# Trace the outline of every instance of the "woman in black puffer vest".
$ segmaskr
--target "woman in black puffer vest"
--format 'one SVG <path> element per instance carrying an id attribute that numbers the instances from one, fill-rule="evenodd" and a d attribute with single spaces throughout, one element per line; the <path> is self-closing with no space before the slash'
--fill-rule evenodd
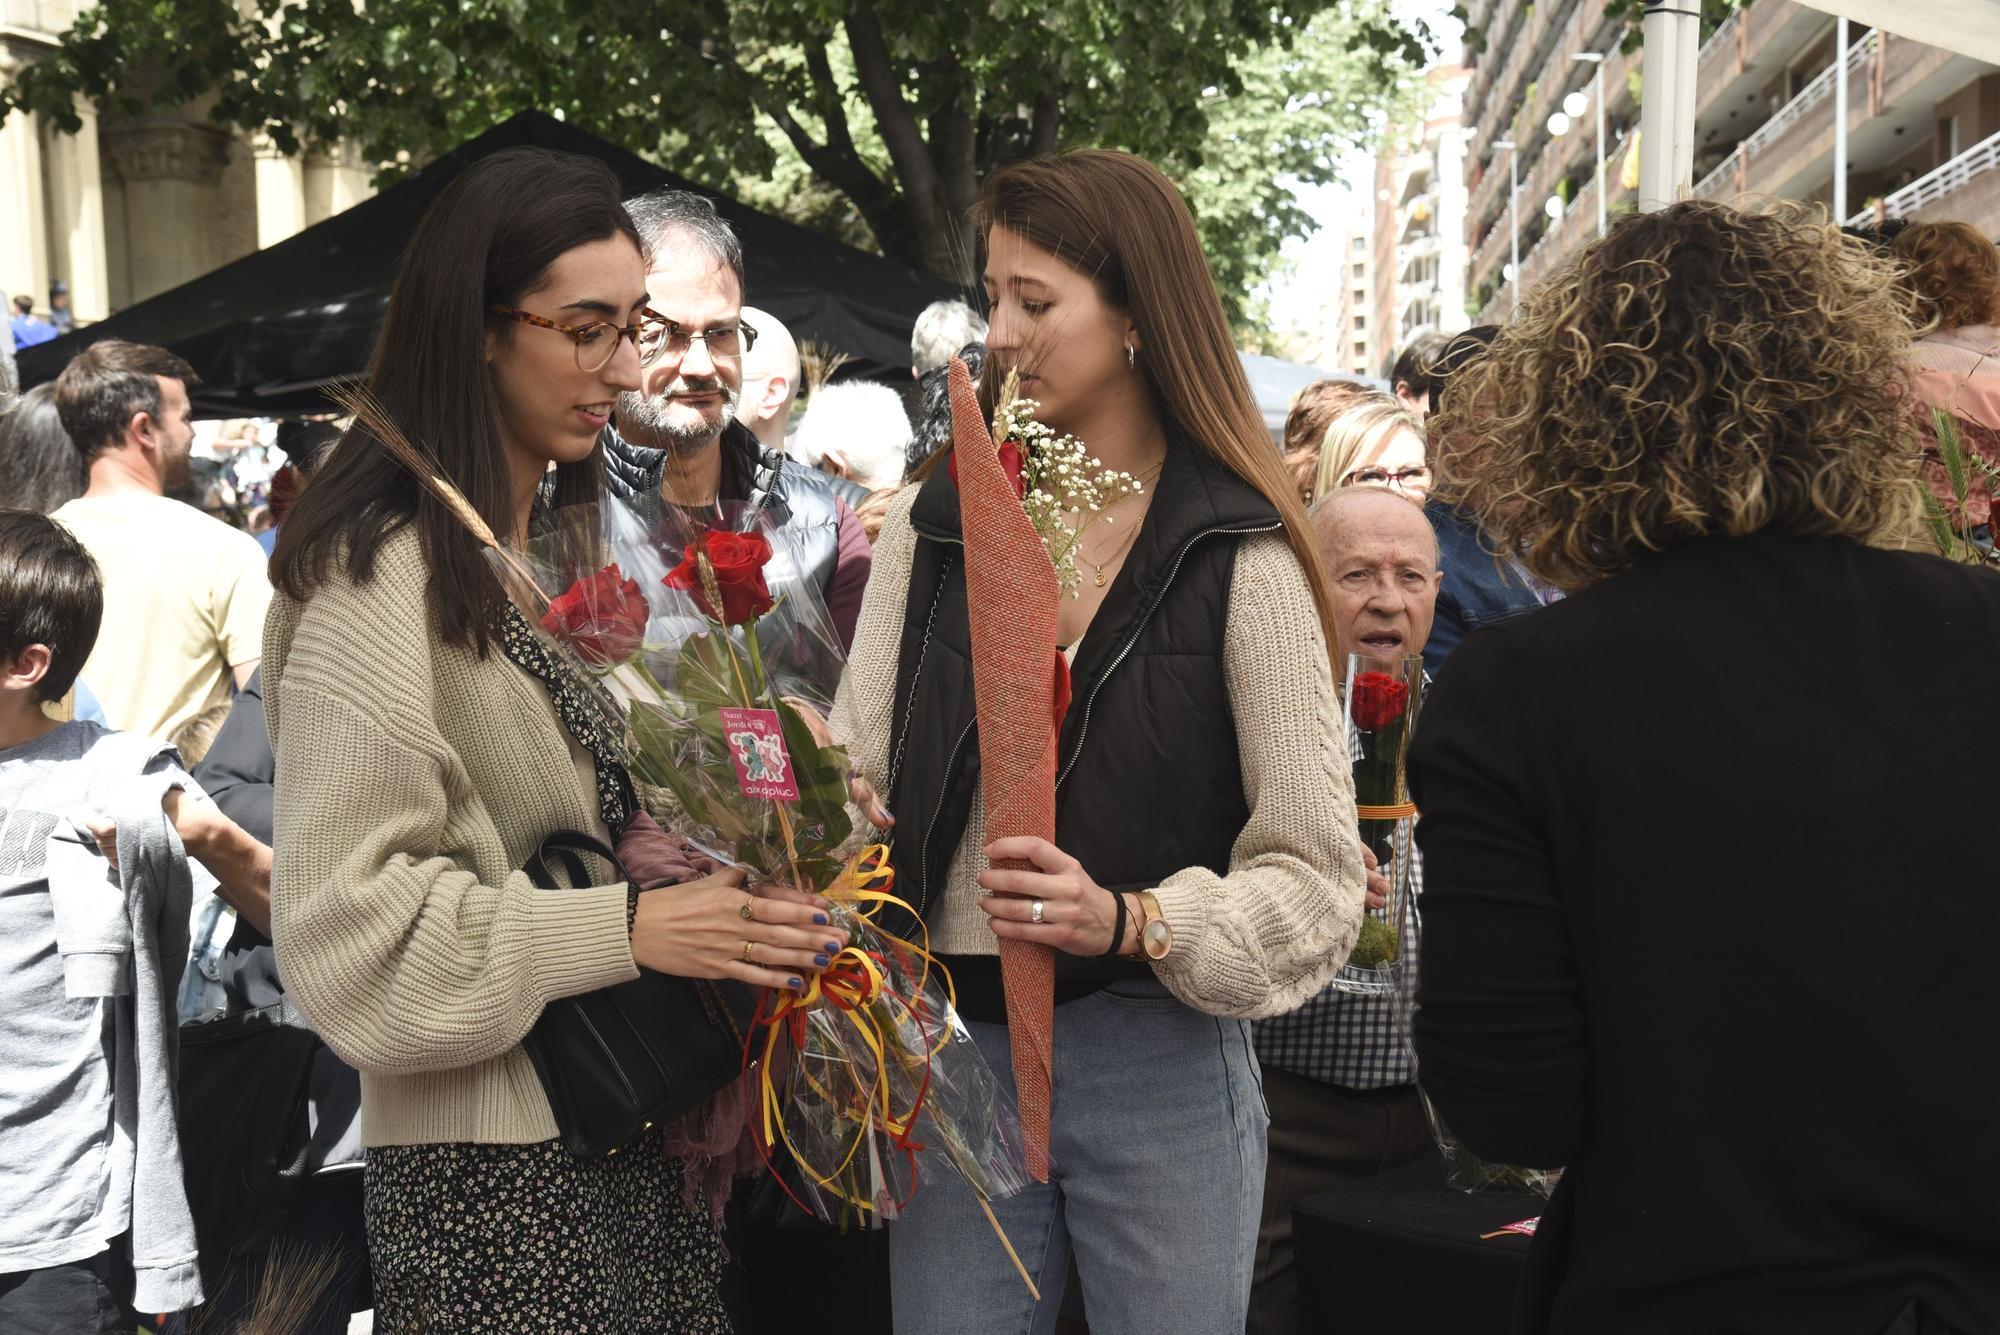
<path id="1" fill-rule="evenodd" d="M 1298 502 L 1254 407 L 1187 209 L 1170 181 L 1140 158 L 1094 150 L 1021 164 L 990 179 L 980 209 L 993 320 L 987 385 L 1016 370 L 1046 425 L 1081 438 L 1098 461 L 1146 482 L 1086 529 L 1078 559 L 1081 595 L 1061 605 L 1060 632 L 1075 686 L 1058 753 L 1056 838 L 995 852 L 986 845 L 957 485 L 941 466 L 901 496 L 883 529 L 846 679 L 830 724 L 858 764 L 857 803 L 892 834 L 899 892 L 917 908 L 956 978 L 964 1015 L 998 1077 L 1012 1084 L 997 949 L 1002 936 L 1047 944 L 1057 953 L 1049 1181 L 994 1207 L 1045 1296 L 1036 1310 L 962 1182 L 928 1179 L 890 1234 L 898 1330 L 1051 1331 L 1073 1248 L 1094 1331 L 1240 1332 L 1248 1299 L 1268 1124 L 1245 1021 L 1287 1010 L 1318 990 L 1348 955 L 1361 915 L 1365 880 L 1326 632 L 1326 596 Z M 1026 858 L 1036 871 L 994 872 L 988 856 Z"/>

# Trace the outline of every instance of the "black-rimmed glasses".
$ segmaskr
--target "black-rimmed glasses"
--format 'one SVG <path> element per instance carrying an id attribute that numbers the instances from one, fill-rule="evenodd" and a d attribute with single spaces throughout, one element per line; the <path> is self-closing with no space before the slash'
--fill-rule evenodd
<path id="1" fill-rule="evenodd" d="M 497 305 L 491 308 L 494 314 L 526 324 L 563 333 L 573 341 L 578 369 L 586 373 L 594 373 L 602 369 L 615 357 L 620 339 L 630 339 L 638 350 L 643 364 L 648 360 L 645 350 L 645 331 L 665 327 L 668 323 L 665 318 L 649 308 L 642 311 L 640 320 L 629 326 L 621 326 L 602 320 L 579 325 L 569 325 L 513 307 Z"/>

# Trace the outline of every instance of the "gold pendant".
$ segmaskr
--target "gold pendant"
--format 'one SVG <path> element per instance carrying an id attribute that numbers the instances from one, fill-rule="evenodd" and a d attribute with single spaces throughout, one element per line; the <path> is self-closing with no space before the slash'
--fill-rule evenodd
<path id="1" fill-rule="evenodd" d="M 1096 587 L 1104 587 L 1106 583 L 1105 577 L 1100 570 L 1095 577 L 1095 583 Z"/>

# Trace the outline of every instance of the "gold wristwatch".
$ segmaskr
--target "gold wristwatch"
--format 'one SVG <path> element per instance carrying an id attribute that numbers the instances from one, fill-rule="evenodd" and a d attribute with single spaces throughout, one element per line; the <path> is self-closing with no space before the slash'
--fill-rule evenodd
<path id="1" fill-rule="evenodd" d="M 1156 962 L 1165 958 L 1172 950 L 1172 933 L 1153 891 L 1139 891 L 1136 895 L 1141 911 L 1139 930 L 1139 941 L 1141 949 L 1147 958 Z"/>

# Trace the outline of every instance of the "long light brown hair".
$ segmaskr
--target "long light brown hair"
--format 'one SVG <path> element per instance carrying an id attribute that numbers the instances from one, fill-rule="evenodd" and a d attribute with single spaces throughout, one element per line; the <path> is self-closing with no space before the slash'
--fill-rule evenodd
<path id="1" fill-rule="evenodd" d="M 1129 316 L 1144 338 L 1144 352 L 1138 363 L 1159 410 L 1274 505 L 1307 578 L 1330 655 L 1334 640 L 1330 593 L 1297 489 L 1265 427 L 1246 380 L 1189 208 L 1171 180 L 1143 158 L 1112 150 L 1078 150 L 1015 164 L 988 177 L 973 218 L 982 234 L 997 224 L 1040 247 L 1092 280 L 1104 302 Z M 998 387 L 997 359 L 988 359 L 981 395 L 989 416 Z"/>
<path id="2" fill-rule="evenodd" d="M 1865 542 L 1908 529 L 1919 501 L 1905 359 L 1913 325 L 1890 263 L 1799 206 L 1754 213 L 1692 199 L 1621 221 L 1540 284 L 1488 349 L 1455 374 L 1430 436 L 1451 446 L 1435 493 L 1472 513 L 1498 545 L 1554 585 L 1572 590 L 1627 568 L 1644 557 L 1702 538 L 1770 532 L 1844 537 Z"/>

